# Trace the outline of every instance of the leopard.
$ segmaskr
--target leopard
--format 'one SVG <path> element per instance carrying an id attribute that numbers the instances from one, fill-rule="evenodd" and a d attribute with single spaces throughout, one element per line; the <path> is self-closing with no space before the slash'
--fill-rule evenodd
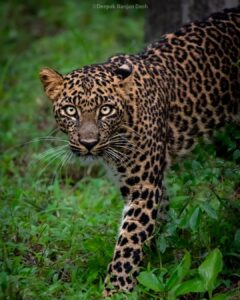
<path id="1" fill-rule="evenodd" d="M 164 183 L 165 173 L 176 157 L 184 156 L 194 148 L 200 138 L 211 138 L 216 130 L 232 123 L 240 124 L 240 73 L 238 63 L 240 56 L 240 7 L 214 13 L 200 21 L 194 21 L 184 25 L 176 32 L 166 34 L 137 54 L 115 54 L 102 63 L 83 66 L 64 75 L 51 68 L 44 67 L 40 72 L 40 78 L 46 95 L 52 102 L 54 115 L 59 128 L 67 134 L 71 151 L 82 159 L 92 158 L 103 160 L 117 178 L 121 194 L 124 200 L 124 209 L 112 259 L 108 266 L 103 295 L 106 297 L 119 292 L 131 293 L 136 285 L 139 272 L 144 260 L 144 246 L 154 235 L 159 218 L 167 206 Z"/>

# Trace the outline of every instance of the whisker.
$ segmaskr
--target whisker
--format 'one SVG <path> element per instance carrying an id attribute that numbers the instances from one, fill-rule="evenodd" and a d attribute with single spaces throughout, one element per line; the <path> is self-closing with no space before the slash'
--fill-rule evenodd
<path id="1" fill-rule="evenodd" d="M 116 144 L 112 144 L 118 148 L 120 148 L 128 150 L 128 151 L 137 153 L 144 154 L 145 152 L 144 150 L 139 148 L 139 146 L 137 149 L 135 145 L 128 145 L 130 146 L 126 145 L 120 145 L 122 144 L 117 145 L 119 144 L 114 145 Z"/>
<path id="2" fill-rule="evenodd" d="M 58 130 L 59 132 L 59 127 L 57 126 L 47 134 L 47 136 L 51 136 L 57 132 Z"/>
<path id="3" fill-rule="evenodd" d="M 59 138 L 54 136 L 50 136 L 50 134 L 52 134 L 59 130 L 58 128 L 54 129 L 55 130 L 50 131 L 48 135 L 43 137 L 38 137 L 27 141 L 19 144 L 15 146 L 10 147 L 3 152 L 5 153 L 9 153 L 9 152 L 21 147 L 23 147 L 32 143 L 35 143 L 43 141 L 49 141 L 64 142 L 68 143 L 68 140 L 66 139 Z"/>
<path id="4" fill-rule="evenodd" d="M 45 154 L 42 154 L 38 160 L 44 161 L 48 161 L 55 157 L 55 156 L 59 156 L 65 153 L 65 149 L 60 149 L 57 151 L 52 151 Z"/>
<path id="5" fill-rule="evenodd" d="M 29 141 L 25 142 L 21 144 L 19 144 L 19 148 L 20 147 L 33 142 L 37 142 L 44 139 L 45 140 L 46 138 L 46 140 L 51 138 L 52 139 L 57 140 L 68 141 L 66 140 L 60 139 L 54 136 L 51 136 L 58 131 L 59 131 L 59 128 L 57 127 L 55 128 L 48 133 L 47 134 L 45 137 L 41 137 L 35 138 Z"/>
<path id="6" fill-rule="evenodd" d="M 106 148 L 106 152 L 109 156 L 115 163 L 116 159 L 118 159 L 118 157 L 116 157 L 112 151 L 110 151 L 112 150 L 108 148 L 107 150 Z"/>
<path id="7" fill-rule="evenodd" d="M 115 147 L 124 149 L 128 150 L 132 152 L 135 151 L 139 153 L 143 153 L 143 149 L 139 149 L 139 146 L 137 149 L 136 144 L 135 144 L 130 141 L 130 143 L 128 140 L 125 142 L 126 141 L 120 138 L 113 139 L 111 138 L 109 142 L 109 144 L 111 147 Z"/>
<path id="8" fill-rule="evenodd" d="M 103 157 L 109 164 L 112 160 L 108 153 L 106 151 L 103 153 Z"/>
<path id="9" fill-rule="evenodd" d="M 117 160 L 115 156 L 113 156 L 111 152 L 110 152 L 108 148 L 104 153 L 104 156 L 108 158 L 107 159 L 110 161 L 108 162 L 112 162 L 116 163 Z"/>
<path id="10" fill-rule="evenodd" d="M 110 138 L 116 139 L 117 138 L 121 138 L 126 140 L 127 142 L 129 139 L 126 135 L 125 133 L 119 133 L 114 135 Z"/>
<path id="11" fill-rule="evenodd" d="M 54 155 L 53 155 L 49 158 L 50 160 L 40 171 L 40 175 L 42 175 L 42 173 L 46 170 L 48 166 L 52 164 L 57 159 L 63 155 L 65 151 L 63 149 L 62 152 L 59 152 Z"/>
<path id="12" fill-rule="evenodd" d="M 118 160 L 120 161 L 118 162 L 124 163 L 125 161 L 126 159 L 127 161 L 128 157 L 126 154 L 122 153 L 121 153 L 114 148 L 108 148 L 108 149 L 114 157 Z"/>
<path id="13" fill-rule="evenodd" d="M 69 152 L 66 152 L 62 158 L 61 159 L 56 169 L 54 179 L 53 177 L 53 182 L 56 181 L 57 176 L 59 175 L 68 158 L 69 156 Z"/>
<path id="14" fill-rule="evenodd" d="M 56 154 L 62 151 L 65 151 L 65 148 L 69 146 L 67 145 L 64 145 L 60 146 L 53 148 L 48 149 L 42 153 L 37 156 L 37 160 L 43 160 L 49 156 L 55 155 Z"/>
<path id="15" fill-rule="evenodd" d="M 131 152 L 133 152 L 135 149 L 131 146 L 126 145 L 122 144 L 124 145 L 118 144 L 111 144 L 112 149 L 113 147 L 116 148 L 114 147 L 119 148 L 121 148 Z"/>
<path id="16" fill-rule="evenodd" d="M 122 142 L 126 144 L 131 144 L 129 145 L 135 146 L 135 144 L 130 140 L 124 137 L 123 138 L 119 137 L 115 138 L 116 137 L 111 137 L 110 142 Z"/>
<path id="17" fill-rule="evenodd" d="M 72 152 L 73 151 L 68 151 L 67 153 L 68 155 L 65 162 L 65 165 L 70 164 L 73 156 L 74 156 Z"/>
<path id="18" fill-rule="evenodd" d="M 123 159 L 128 159 L 128 155 L 127 157 L 126 153 L 119 152 L 117 149 L 113 148 L 111 149 L 115 151 L 114 152 L 120 156 L 122 162 Z"/>
<path id="19" fill-rule="evenodd" d="M 59 141 L 68 142 L 68 140 L 67 139 L 63 139 L 55 137 L 41 137 L 35 140 L 32 141 L 36 141 L 47 140 Z"/>
<path id="20" fill-rule="evenodd" d="M 65 153 L 65 150 L 62 150 L 55 153 L 51 153 L 47 155 L 42 157 L 43 158 L 38 159 L 38 161 L 44 162 L 48 162 L 55 159 L 55 157 L 59 157 Z"/>
<path id="21" fill-rule="evenodd" d="M 22 147 L 28 144 L 42 141 L 59 141 L 68 143 L 68 140 L 58 138 L 54 137 L 39 137 L 24 143 L 19 145 L 19 147 Z"/>

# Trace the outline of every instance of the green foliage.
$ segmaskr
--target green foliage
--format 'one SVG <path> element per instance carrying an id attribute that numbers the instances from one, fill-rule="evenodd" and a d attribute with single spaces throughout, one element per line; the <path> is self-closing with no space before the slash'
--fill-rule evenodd
<path id="1" fill-rule="evenodd" d="M 210 293 L 213 291 L 218 273 L 222 270 L 222 256 L 221 252 L 217 249 L 215 249 L 215 250 L 211 252 L 205 260 L 199 267 L 198 269 L 201 280 L 203 283 L 203 287 Z"/>
<path id="2" fill-rule="evenodd" d="M 148 289 L 152 290 L 156 292 L 163 292 L 164 290 L 164 288 L 159 280 L 155 274 L 151 271 L 142 271 L 138 277 L 138 280 L 142 285 Z"/>
<path id="3" fill-rule="evenodd" d="M 199 269 L 191 269 L 191 257 L 189 252 L 186 252 L 180 263 L 171 270 L 167 272 L 164 268 L 162 272 L 160 268 L 160 273 L 159 277 L 152 271 L 142 271 L 138 277 L 138 281 L 143 285 L 145 289 L 152 290 L 156 292 L 156 298 L 161 297 L 162 299 L 175 300 L 180 296 L 185 295 L 191 293 L 201 293 L 208 292 L 210 299 L 214 299 L 211 294 L 216 287 L 216 280 L 218 275 L 222 269 L 222 255 L 219 249 L 215 249 L 208 254 L 208 255 L 198 268 Z M 227 297 L 223 294 L 214 296 L 217 300 L 217 297 Z M 186 278 L 190 277 L 190 279 Z"/>
<path id="4" fill-rule="evenodd" d="M 58 140 L 35 139 L 48 136 L 55 125 L 51 112 L 51 105 L 44 97 L 38 77 L 39 68 L 46 66 L 53 67 L 63 73 L 84 65 L 103 61 L 113 54 L 121 52 L 137 52 L 142 48 L 144 15 L 142 10 L 107 10 L 93 8 L 93 1 L 48 1 L 10 1 L 0 2 L 1 42 L 1 54 L 0 95 L 1 99 L 0 130 L 1 165 L 0 170 L 0 299 L 87 299 L 102 299 L 103 282 L 107 265 L 112 255 L 123 204 L 116 188 L 107 180 L 101 167 L 93 165 L 84 167 L 76 160 L 73 164 L 59 168 L 59 156 L 52 156 L 58 147 L 64 146 L 65 137 L 57 134 Z M 121 294 L 113 296 L 114 300 L 159 299 L 181 299 L 181 295 L 185 295 L 186 299 L 205 299 L 209 296 L 213 300 L 238 299 L 240 294 L 238 286 L 240 275 L 240 208 L 239 129 L 231 126 L 225 134 L 221 132 L 216 136 L 217 147 L 201 144 L 188 159 L 176 163 L 168 173 L 167 182 L 170 200 L 170 207 L 167 217 L 168 221 L 161 226 L 155 236 L 155 251 L 146 245 L 146 263 L 138 277 L 140 284 L 131 295 Z M 45 161 L 43 152 L 50 147 Z"/>

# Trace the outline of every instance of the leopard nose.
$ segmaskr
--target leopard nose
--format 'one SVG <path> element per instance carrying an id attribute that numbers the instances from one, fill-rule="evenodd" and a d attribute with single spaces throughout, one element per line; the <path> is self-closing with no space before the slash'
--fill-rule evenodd
<path id="1" fill-rule="evenodd" d="M 83 146 L 85 146 L 86 149 L 90 151 L 98 142 L 98 139 L 81 139 L 80 142 Z"/>

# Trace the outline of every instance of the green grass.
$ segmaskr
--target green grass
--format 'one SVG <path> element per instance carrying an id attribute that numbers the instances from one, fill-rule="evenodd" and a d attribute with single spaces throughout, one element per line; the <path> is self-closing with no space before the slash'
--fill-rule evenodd
<path id="1" fill-rule="evenodd" d="M 123 203 L 115 186 L 105 177 L 103 168 L 95 165 L 82 167 L 77 161 L 59 171 L 57 162 L 46 167 L 47 162 L 38 161 L 40 153 L 58 144 L 45 141 L 26 143 L 30 140 L 48 135 L 54 128 L 55 124 L 51 111 L 51 104 L 44 96 L 38 77 L 39 70 L 46 65 L 64 73 L 87 64 L 102 62 L 113 54 L 122 52 L 131 53 L 139 51 L 143 46 L 143 31 L 144 17 L 142 12 L 135 10 L 124 11 L 118 10 L 107 11 L 94 9 L 91 2 L 65 1 L 52 1 L 50 6 L 45 0 L 38 5 L 34 2 L 8 1 L 0 4 L 0 14 L 3 31 L 1 36 L 2 54 L 0 59 L 2 66 L 0 76 L 1 115 L 0 146 L 1 155 L 0 178 L 0 227 L 0 299 L 102 299 L 103 282 L 107 265 L 111 258 L 115 241 Z M 155 247 L 146 246 L 146 264 L 142 269 L 165 281 L 178 265 L 187 249 L 191 256 L 191 268 L 184 278 L 185 281 L 192 278 L 196 269 L 212 249 L 219 248 L 223 257 L 223 267 L 216 280 L 213 293 L 228 294 L 230 300 L 240 297 L 238 286 L 240 278 L 240 201 L 239 134 L 236 128 L 230 128 L 227 135 L 219 134 L 218 140 L 227 145 L 224 154 L 216 155 L 216 147 L 209 145 L 200 145 L 188 159 L 176 163 L 168 173 L 167 183 L 170 197 L 170 208 L 167 222 L 161 227 L 155 237 Z M 132 295 L 116 295 L 112 299 L 171 299 L 166 294 L 148 288 L 147 284 L 140 284 Z M 187 299 L 203 299 L 208 295 L 202 292 Z"/>

